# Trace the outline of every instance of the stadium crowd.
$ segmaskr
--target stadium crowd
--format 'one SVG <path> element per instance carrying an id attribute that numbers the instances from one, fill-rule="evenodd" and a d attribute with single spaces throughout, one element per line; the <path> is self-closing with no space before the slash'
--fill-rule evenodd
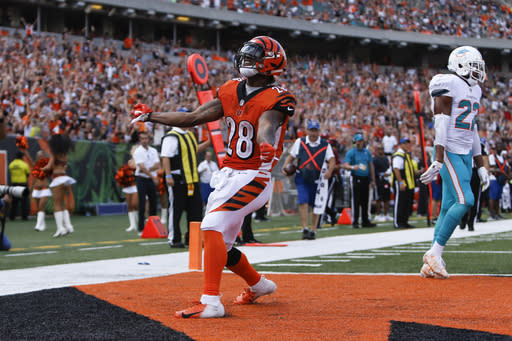
<path id="1" fill-rule="evenodd" d="M 393 30 L 479 38 L 495 38 L 510 39 L 512 35 L 512 23 L 511 18 L 512 8 L 499 1 L 444 0 L 440 1 L 367 0 L 345 0 L 339 1 L 317 0 L 283 0 L 279 1 L 259 0 L 255 1 L 239 0 L 177 0 L 180 3 L 231 10 L 242 13 L 246 12 L 306 20 L 314 22 L 366 27 L 374 29 L 389 29 Z"/>
<path id="2" fill-rule="evenodd" d="M 45 35 L 40 37 L 22 38 L 8 37 L 0 40 L 1 109 L 6 113 L 10 134 L 48 137 L 53 133 L 67 131 L 72 139 L 83 139 L 115 142 L 131 142 L 134 129 L 130 124 L 129 112 L 134 102 L 143 101 L 158 111 L 174 110 L 180 107 L 192 108 L 197 105 L 197 97 L 185 69 L 184 48 L 176 47 L 167 55 L 160 45 L 136 43 L 132 49 L 125 50 L 110 40 L 80 41 L 66 36 Z M 287 75 L 278 79 L 299 97 L 296 113 L 290 122 L 287 138 L 294 139 L 309 118 L 319 120 L 323 130 L 339 140 L 342 156 L 345 149 L 351 146 L 352 133 L 362 130 L 370 144 L 379 142 L 387 129 L 398 138 L 405 136 L 418 143 L 413 90 L 420 90 L 423 111 L 430 112 L 427 88 L 429 79 L 440 70 L 420 68 L 412 69 L 361 63 L 350 64 L 338 59 L 321 59 L 295 56 L 291 58 Z M 492 146 L 501 140 L 510 151 L 511 141 L 512 77 L 489 71 L 478 122 L 481 133 Z M 217 85 L 230 78 L 238 77 L 231 63 L 213 60 L 211 51 L 203 51 L 210 65 L 210 84 Z M 135 130 L 148 129 L 154 134 L 154 144 L 159 144 L 161 138 L 167 128 L 159 125 L 141 124 Z M 431 143 L 433 130 L 429 123 L 426 128 L 427 145 Z M 231 59 L 232 52 L 228 52 L 225 59 Z"/>

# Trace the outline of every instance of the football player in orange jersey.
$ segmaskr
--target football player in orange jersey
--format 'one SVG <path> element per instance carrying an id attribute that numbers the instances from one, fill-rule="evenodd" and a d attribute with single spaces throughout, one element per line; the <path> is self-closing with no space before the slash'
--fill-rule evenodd
<path id="1" fill-rule="evenodd" d="M 287 62 L 285 51 L 275 39 L 265 36 L 258 36 L 243 44 L 235 57 L 235 67 L 243 77 L 227 81 L 220 87 L 215 99 L 200 106 L 191 113 L 173 112 L 154 112 L 145 104 L 138 103 L 131 112 L 134 117 L 133 123 L 140 121 L 150 121 L 172 126 L 189 127 L 224 118 L 228 129 L 228 138 L 225 158 L 221 170 L 213 175 L 211 182 L 214 192 L 210 195 L 205 216 L 201 225 L 204 237 L 204 288 L 200 303 L 190 308 L 176 312 L 175 316 L 179 318 L 205 318 L 224 317 L 225 311 L 220 299 L 220 284 L 222 272 L 225 266 L 244 279 L 249 286 L 234 300 L 234 304 L 249 304 L 261 296 L 273 293 L 276 289 L 275 283 L 258 273 L 250 264 L 244 254 L 233 246 L 245 216 L 257 210 L 267 202 L 272 192 L 271 171 L 282 153 L 284 135 L 289 117 L 293 115 L 296 102 L 295 97 L 284 88 L 276 84 L 275 78 L 285 70 Z"/>

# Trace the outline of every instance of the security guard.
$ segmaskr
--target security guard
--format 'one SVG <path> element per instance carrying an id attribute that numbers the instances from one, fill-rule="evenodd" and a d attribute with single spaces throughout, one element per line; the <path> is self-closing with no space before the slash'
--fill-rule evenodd
<path id="1" fill-rule="evenodd" d="M 393 179 L 393 186 L 395 195 L 394 206 L 394 228 L 410 228 L 414 227 L 407 222 L 412 212 L 412 207 L 414 195 L 415 183 L 415 171 L 413 162 L 410 155 L 411 144 L 409 139 L 405 137 L 400 140 L 399 149 L 392 155 Z"/>

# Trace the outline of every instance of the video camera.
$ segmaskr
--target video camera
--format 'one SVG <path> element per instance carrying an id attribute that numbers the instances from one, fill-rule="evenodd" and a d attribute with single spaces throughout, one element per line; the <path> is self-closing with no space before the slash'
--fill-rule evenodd
<path id="1" fill-rule="evenodd" d="M 20 186 L 12 186 L 0 185 L 0 197 L 5 196 L 3 195 L 8 194 L 16 198 L 22 198 L 28 196 L 29 192 L 29 191 L 28 187 Z"/>

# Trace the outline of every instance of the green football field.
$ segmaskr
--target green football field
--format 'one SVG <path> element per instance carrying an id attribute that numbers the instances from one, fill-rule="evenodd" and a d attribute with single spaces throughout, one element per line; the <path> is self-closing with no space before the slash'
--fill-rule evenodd
<path id="1" fill-rule="evenodd" d="M 128 224 L 127 216 L 123 215 L 113 216 L 72 216 L 75 233 L 54 239 L 55 227 L 53 219 L 46 217 L 47 229 L 43 232 L 36 232 L 33 228 L 35 221 L 6 221 L 6 233 L 13 246 L 9 252 L 0 252 L 0 270 L 28 268 L 39 266 L 162 254 L 185 251 L 187 249 L 170 249 L 166 238 L 154 239 L 141 239 L 136 233 L 124 231 Z M 421 256 L 429 246 L 429 242 L 422 242 L 391 247 L 330 255 L 295 259 L 257 264 L 255 266 L 258 270 L 279 272 L 364 273 L 417 273 L 421 263 Z M 450 240 L 443 256 L 448 264 L 451 273 L 471 273 L 512 275 L 512 232 L 498 233 L 472 236 Z M 253 228 L 256 238 L 264 243 L 292 241 L 301 239 L 301 230 L 298 216 L 271 217 L 269 222 L 253 222 Z M 354 229 L 349 225 L 322 226 L 317 235 L 318 240 L 324 237 L 394 231 L 391 222 L 378 224 L 376 228 Z M 411 218 L 411 223 L 419 229 L 427 227 L 425 217 Z M 510 219 L 503 222 L 511 225 Z M 485 228 L 485 222 L 478 227 Z M 512 218 L 512 214 L 505 217 Z M 280 252 L 275 249 L 271 252 Z"/>

